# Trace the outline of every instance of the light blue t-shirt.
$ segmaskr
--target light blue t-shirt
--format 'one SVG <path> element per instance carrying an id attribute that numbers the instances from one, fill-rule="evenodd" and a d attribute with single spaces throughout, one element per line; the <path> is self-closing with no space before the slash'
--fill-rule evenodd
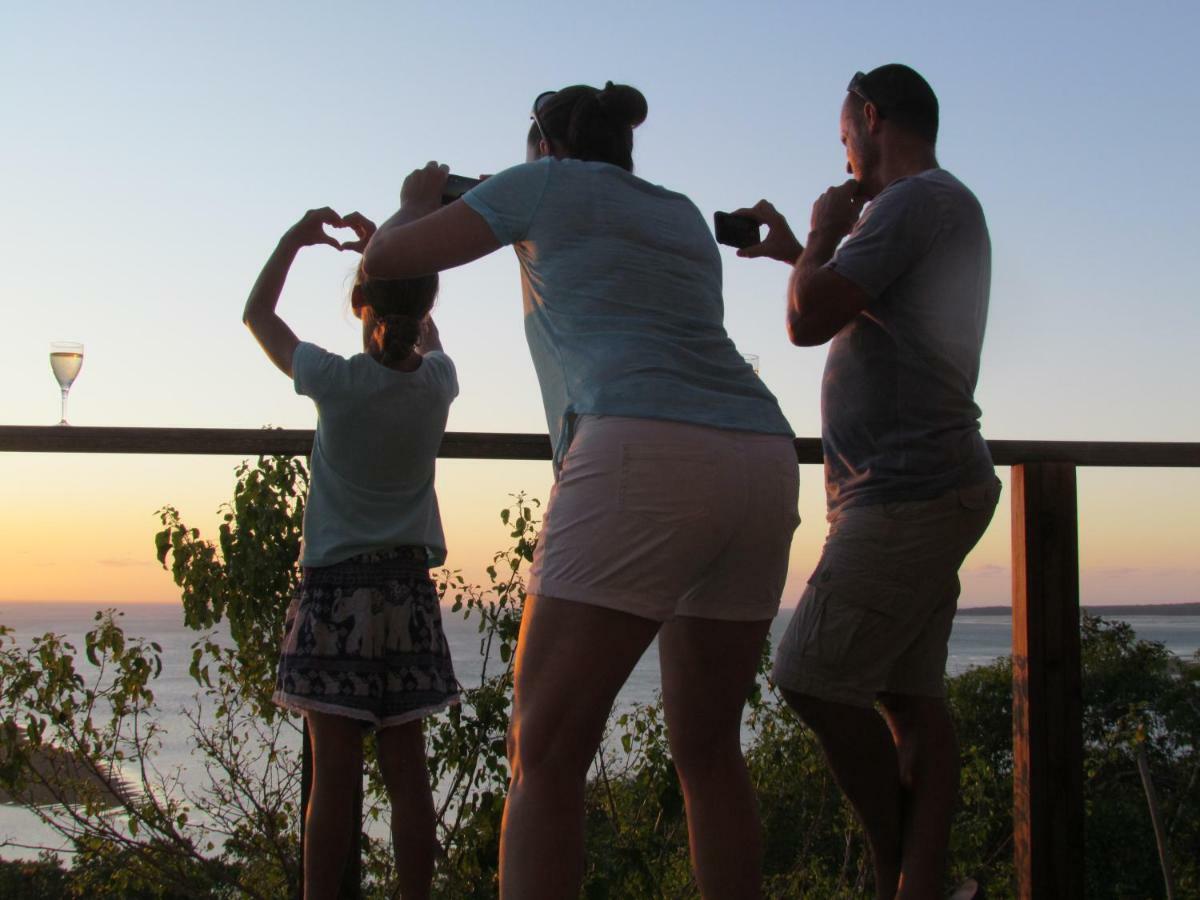
<path id="1" fill-rule="evenodd" d="M 612 164 L 549 157 L 497 173 L 463 196 L 466 203 L 484 218 L 502 244 L 513 244 L 521 266 L 526 335 L 540 384 L 557 467 L 567 452 L 579 415 L 608 415 L 670 420 L 734 430 L 789 435 L 793 434 L 774 397 L 741 356 L 723 327 L 722 265 L 716 244 L 701 213 L 686 196 L 647 182 Z"/>
<path id="2" fill-rule="evenodd" d="M 364 353 L 345 358 L 303 341 L 294 352 L 292 367 L 296 393 L 313 398 L 319 415 L 311 458 L 311 476 L 303 524 L 302 566 L 311 567 L 328 566 L 365 552 L 401 546 L 424 546 L 430 567 L 443 564 L 447 551 L 434 485 L 435 461 L 445 428 L 449 407 L 459 391 L 455 366 L 443 352 L 428 352 L 417 370 L 403 373 L 386 367 Z"/>

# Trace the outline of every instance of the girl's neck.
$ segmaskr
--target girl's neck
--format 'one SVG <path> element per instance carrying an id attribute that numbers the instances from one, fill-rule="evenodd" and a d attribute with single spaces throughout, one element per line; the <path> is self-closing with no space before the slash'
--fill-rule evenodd
<path id="1" fill-rule="evenodd" d="M 383 361 L 381 353 L 377 347 L 368 346 L 364 348 L 364 352 L 381 365 L 396 371 L 411 372 L 419 368 L 423 360 L 423 356 L 414 349 L 402 360 L 389 363 Z"/>

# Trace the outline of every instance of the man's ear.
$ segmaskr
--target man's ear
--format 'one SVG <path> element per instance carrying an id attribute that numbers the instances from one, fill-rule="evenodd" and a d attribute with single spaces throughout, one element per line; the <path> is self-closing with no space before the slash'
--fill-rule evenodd
<path id="1" fill-rule="evenodd" d="M 877 133 L 883 119 L 877 106 L 872 101 L 866 101 L 863 106 L 862 114 L 868 133 L 873 134 Z"/>

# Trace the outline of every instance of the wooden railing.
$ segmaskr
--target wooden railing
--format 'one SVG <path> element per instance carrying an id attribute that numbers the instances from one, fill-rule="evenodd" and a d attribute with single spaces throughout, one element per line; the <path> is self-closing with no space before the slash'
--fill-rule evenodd
<path id="1" fill-rule="evenodd" d="M 1083 897 L 1084 865 L 1083 745 L 1079 621 L 1078 511 L 1076 493 L 1076 467 L 1200 467 L 1200 443 L 988 441 L 996 465 L 1012 468 L 1014 827 L 1014 851 L 1020 898 L 1075 900 Z M 255 455 L 307 455 L 312 447 L 312 430 L 199 429 L 0 426 L 0 451 L 29 452 Z M 546 434 L 447 433 L 440 450 L 440 457 L 500 460 L 550 460 L 552 447 Z M 820 464 L 823 460 L 819 439 L 800 438 L 795 441 L 798 464 Z"/>

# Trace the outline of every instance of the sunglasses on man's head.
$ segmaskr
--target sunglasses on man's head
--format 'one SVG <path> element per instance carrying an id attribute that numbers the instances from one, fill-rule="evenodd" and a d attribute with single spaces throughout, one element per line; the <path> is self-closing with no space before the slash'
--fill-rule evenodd
<path id="1" fill-rule="evenodd" d="M 543 140 L 550 141 L 540 120 L 539 114 L 544 106 L 557 92 L 552 90 L 543 92 L 536 97 L 532 107 L 531 118 L 534 122 Z"/>
<path id="2" fill-rule="evenodd" d="M 863 72 L 859 71 L 854 74 L 846 89 L 848 93 L 854 94 L 866 102 L 875 102 L 866 91 L 863 84 L 865 80 L 866 76 Z"/>
<path id="3" fill-rule="evenodd" d="M 846 91 L 855 95 L 865 102 L 873 103 L 880 117 L 884 116 L 884 106 L 867 92 L 865 85 L 866 75 L 862 72 L 858 71 L 854 75 L 847 86 Z"/>

